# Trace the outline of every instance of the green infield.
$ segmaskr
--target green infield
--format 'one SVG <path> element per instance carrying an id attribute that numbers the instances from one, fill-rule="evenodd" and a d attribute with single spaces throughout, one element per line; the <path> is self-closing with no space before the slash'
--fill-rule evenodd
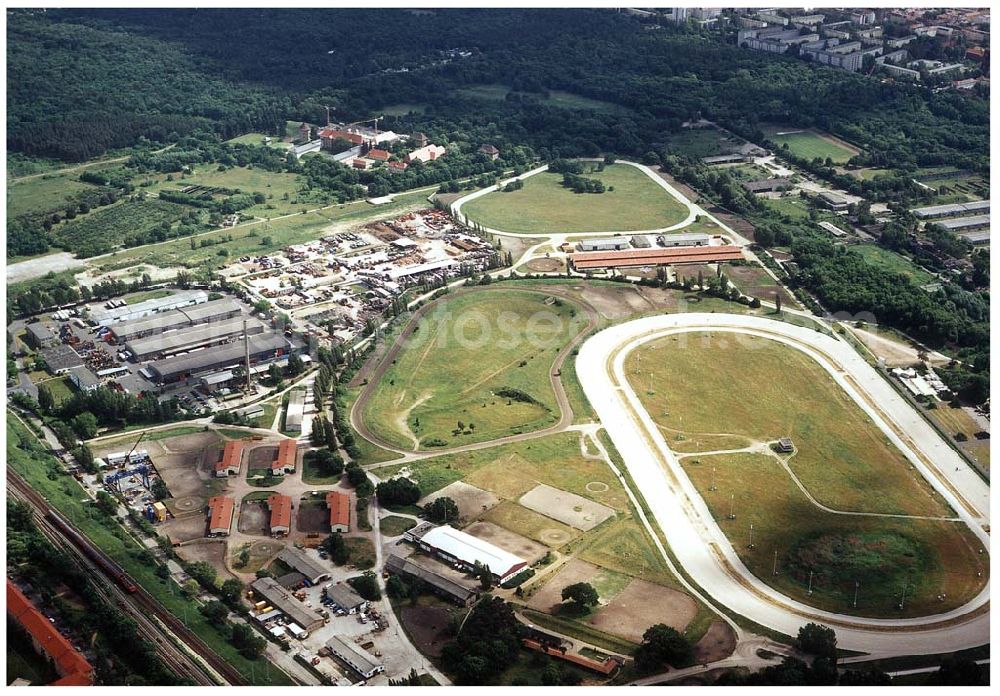
<path id="1" fill-rule="evenodd" d="M 836 164 L 844 164 L 861 150 L 833 136 L 818 131 L 789 128 L 770 127 L 764 129 L 767 138 L 780 147 L 787 145 L 789 151 L 794 155 L 811 160 L 817 158 L 823 160 L 830 159 Z"/>
<path id="2" fill-rule="evenodd" d="M 423 316 L 387 369 L 363 409 L 362 416 L 367 429 L 384 441 L 400 447 L 423 449 L 479 442 L 546 427 L 557 422 L 561 413 L 548 375 L 556 355 L 585 325 L 584 315 L 562 300 L 552 300 L 545 294 L 510 290 L 502 293 L 492 291 L 463 293 L 443 301 Z"/>
<path id="3" fill-rule="evenodd" d="M 750 447 L 761 447 L 782 437 L 791 437 L 797 450 L 786 463 L 815 498 L 831 508 L 846 511 L 912 515 L 951 516 L 951 510 L 899 451 L 817 362 L 798 350 L 769 339 L 727 332 L 678 334 L 646 343 L 628 357 L 625 368 L 635 390 L 669 442 L 676 432 L 688 436 L 719 434 L 740 436 L 750 439 Z"/>
<path id="4" fill-rule="evenodd" d="M 988 581 L 989 557 L 978 553 L 982 546 L 960 522 L 831 514 L 816 507 L 771 457 L 750 453 L 719 455 L 685 459 L 684 468 L 706 502 L 712 514 L 747 567 L 762 580 L 791 597 L 822 609 L 873 617 L 920 616 L 948 611 L 972 599 Z M 753 548 L 749 548 L 749 528 L 753 525 Z M 853 606 L 857 582 L 858 604 Z M 728 519 L 732 509 L 736 519 Z"/>
<path id="5" fill-rule="evenodd" d="M 663 189 L 641 170 L 626 164 L 616 164 L 605 167 L 603 171 L 590 171 L 583 176 L 601 180 L 607 189 L 604 193 L 575 193 L 569 188 L 562 186 L 562 174 L 545 172 L 526 178 L 522 189 L 510 192 L 495 191 L 463 204 L 462 213 L 470 219 L 491 228 L 507 232 L 528 234 L 561 233 L 582 233 L 647 230 L 665 228 L 682 222 L 688 214 L 688 208 Z M 590 169 L 596 169 L 596 163 L 586 163 Z"/>
<path id="6" fill-rule="evenodd" d="M 887 514 L 952 518 L 954 513 L 860 408 L 816 362 L 799 351 L 769 339 L 721 332 L 681 334 L 656 340 L 638 348 L 626 359 L 626 372 L 638 396 L 672 447 L 683 442 L 682 464 L 741 558 L 761 579 L 796 598 L 824 609 L 850 611 L 856 580 L 866 588 L 856 611 L 870 616 L 917 615 L 945 610 L 966 602 L 982 587 L 980 545 L 962 524 L 948 520 L 883 517 Z M 786 436 L 793 439 L 795 454 L 778 456 L 767 444 Z M 905 582 L 908 598 L 902 612 L 897 608 Z M 749 525 L 754 525 L 754 547 L 749 547 Z M 717 454 L 697 453 L 698 443 Z M 813 596 L 807 592 L 810 571 L 813 575 Z M 718 449 L 739 450 L 720 454 Z"/>

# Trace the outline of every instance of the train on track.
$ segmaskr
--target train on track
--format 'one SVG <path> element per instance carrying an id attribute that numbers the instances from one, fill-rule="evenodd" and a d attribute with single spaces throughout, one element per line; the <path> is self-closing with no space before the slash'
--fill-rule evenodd
<path id="1" fill-rule="evenodd" d="M 129 593 L 135 593 L 138 589 L 136 582 L 116 563 L 83 536 L 63 518 L 53 510 L 49 510 L 45 515 L 46 519 L 56 527 L 82 552 L 120 586 Z"/>

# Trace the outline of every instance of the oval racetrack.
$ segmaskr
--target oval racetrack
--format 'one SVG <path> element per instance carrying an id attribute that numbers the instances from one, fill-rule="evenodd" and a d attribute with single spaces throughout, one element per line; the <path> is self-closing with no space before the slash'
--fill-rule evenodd
<path id="1" fill-rule="evenodd" d="M 583 389 L 623 459 L 627 469 L 681 565 L 696 583 L 716 602 L 761 625 L 794 636 L 802 625 L 813 620 L 835 628 L 840 648 L 880 656 L 942 653 L 989 643 L 989 583 L 977 596 L 958 609 L 931 616 L 901 619 L 874 619 L 820 611 L 790 598 L 763 583 L 745 568 L 623 374 L 624 358 L 640 344 L 671 334 L 696 331 L 736 332 L 775 340 L 797 349 L 816 360 L 879 427 L 958 514 L 988 549 L 990 536 L 982 528 L 989 525 L 989 487 L 885 379 L 845 342 L 811 329 L 761 317 L 712 313 L 688 313 L 653 316 L 613 326 L 591 337 L 580 349 L 576 367 Z"/>

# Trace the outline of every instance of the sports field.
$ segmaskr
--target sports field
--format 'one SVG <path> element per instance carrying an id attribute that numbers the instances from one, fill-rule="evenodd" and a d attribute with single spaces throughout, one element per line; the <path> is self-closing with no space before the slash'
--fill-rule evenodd
<path id="1" fill-rule="evenodd" d="M 522 190 L 510 192 L 493 192 L 469 202 L 462 207 L 462 212 L 470 219 L 491 228 L 514 233 L 565 233 L 650 230 L 672 226 L 683 221 L 688 213 L 687 208 L 664 190 L 642 171 L 628 164 L 609 165 L 602 171 L 592 171 L 584 176 L 602 181 L 606 187 L 615 189 L 599 194 L 578 194 L 561 185 L 563 175 L 545 172 L 526 178 Z"/>
<path id="2" fill-rule="evenodd" d="M 842 164 L 861 151 L 830 135 L 817 131 L 792 128 L 769 127 L 764 129 L 767 138 L 779 146 L 787 144 L 790 152 L 799 157 L 810 159 L 819 158 L 825 161 L 828 157 L 836 164 Z"/>
<path id="3" fill-rule="evenodd" d="M 484 292 L 462 294 L 443 302 L 428 313 L 380 381 L 364 410 L 363 419 L 372 432 L 387 441 L 405 448 L 468 444 L 538 429 L 556 422 L 561 414 L 548 375 L 557 353 L 586 325 L 583 315 L 566 302 L 549 302 L 546 294 L 511 291 L 502 293 Z"/>
<path id="4" fill-rule="evenodd" d="M 865 587 L 856 611 L 868 615 L 899 615 L 898 604 L 904 582 L 908 586 L 904 615 L 934 613 L 967 601 L 980 587 L 979 543 L 958 522 L 877 516 L 891 514 L 952 518 L 953 512 L 872 422 L 819 365 L 800 352 L 771 340 L 718 332 L 666 337 L 639 347 L 626 361 L 626 371 L 634 389 L 672 447 L 678 437 L 684 437 L 682 464 L 741 558 L 761 579 L 796 598 L 825 609 L 851 611 L 855 579 Z M 777 456 L 766 444 L 784 436 L 793 438 L 795 454 Z M 809 571 L 814 573 L 813 596 L 807 594 Z M 754 525 L 754 548 L 749 548 L 749 525 Z M 718 454 L 695 453 L 729 449 L 740 451 Z M 775 551 L 779 573 L 773 576 Z"/>

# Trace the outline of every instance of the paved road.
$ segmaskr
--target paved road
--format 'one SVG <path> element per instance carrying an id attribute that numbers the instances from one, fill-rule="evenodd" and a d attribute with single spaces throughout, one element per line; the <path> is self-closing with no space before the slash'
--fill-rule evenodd
<path id="1" fill-rule="evenodd" d="M 835 627 L 841 647 L 881 656 L 935 653 L 977 646 L 989 641 L 989 586 L 962 608 L 930 617 L 905 619 L 867 619 L 817 610 L 780 594 L 754 577 L 737 556 L 625 378 L 623 368 L 624 356 L 639 344 L 668 333 L 708 328 L 763 335 L 789 344 L 813 356 L 856 401 L 956 511 L 988 549 L 989 538 L 981 525 L 989 523 L 989 488 L 913 409 L 847 343 L 809 329 L 752 316 L 695 313 L 647 317 L 603 330 L 583 344 L 576 362 L 583 388 L 620 453 L 638 489 L 642 491 L 657 523 L 664 530 L 682 566 L 712 598 L 755 622 L 792 636 L 807 621 L 819 621 Z"/>

